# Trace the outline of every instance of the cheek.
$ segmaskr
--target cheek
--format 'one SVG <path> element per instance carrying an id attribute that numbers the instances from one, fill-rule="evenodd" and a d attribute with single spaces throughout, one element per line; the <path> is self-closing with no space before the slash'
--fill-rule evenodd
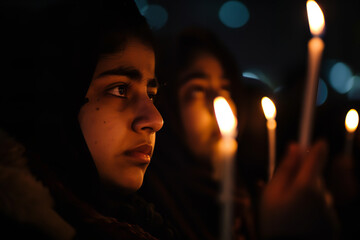
<path id="1" fill-rule="evenodd" d="M 237 114 L 237 109 L 235 104 L 232 98 L 229 96 L 230 97 L 226 97 L 226 99 L 230 106 L 234 115 L 236 116 Z"/>
<path id="2" fill-rule="evenodd" d="M 125 124 L 124 120 L 120 118 L 118 113 L 108 108 L 97 105 L 89 105 L 82 108 L 79 114 L 79 121 L 81 129 L 94 161 L 99 161 L 97 160 L 109 156 L 115 152 L 118 144 L 125 132 L 124 128 Z"/>
<path id="3" fill-rule="evenodd" d="M 211 130 L 211 125 L 214 120 L 208 109 L 202 104 L 196 103 L 192 104 L 190 104 L 183 108 L 181 113 L 182 117 L 182 121 L 184 126 L 184 128 L 188 137 L 199 139 L 199 138 L 206 137 Z"/>

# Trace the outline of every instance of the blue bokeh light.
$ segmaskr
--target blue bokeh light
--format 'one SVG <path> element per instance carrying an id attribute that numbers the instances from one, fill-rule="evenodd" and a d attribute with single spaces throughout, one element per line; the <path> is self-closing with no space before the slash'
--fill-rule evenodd
<path id="1" fill-rule="evenodd" d="M 326 83 L 321 79 L 319 80 L 317 96 L 316 105 L 319 106 L 323 104 L 324 104 L 327 99 L 328 95 L 328 89 Z"/>
<path id="2" fill-rule="evenodd" d="M 257 81 L 262 83 L 263 84 L 267 85 L 269 88 L 274 89 L 274 87 L 273 85 L 267 76 L 261 70 L 256 68 L 251 68 L 253 69 L 249 69 L 243 72 L 242 74 L 244 77 L 251 78 L 248 80 L 247 79 L 244 79 L 248 81 L 249 81 L 251 79 L 253 79 Z"/>
<path id="3" fill-rule="evenodd" d="M 244 77 L 251 78 L 255 79 L 260 80 L 259 76 L 254 73 L 250 72 L 245 72 L 242 74 Z"/>
<path id="4" fill-rule="evenodd" d="M 358 75 L 356 75 L 352 77 L 353 79 L 353 85 L 352 89 L 348 92 L 348 98 L 351 100 L 360 100 L 360 76 Z"/>
<path id="5" fill-rule="evenodd" d="M 147 5 L 146 9 L 143 14 L 151 28 L 151 29 L 156 30 L 158 30 L 163 27 L 166 23 L 168 19 L 168 14 L 165 8 L 159 5 L 155 4 L 149 4 L 151 5 Z"/>
<path id="6" fill-rule="evenodd" d="M 346 93 L 352 88 L 353 84 L 352 72 L 351 69 L 344 63 L 342 62 L 338 62 L 334 64 L 330 70 L 329 77 L 329 82 L 332 87 L 338 92 L 342 94 Z"/>
<path id="7" fill-rule="evenodd" d="M 222 23 L 226 26 L 230 28 L 238 28 L 243 26 L 248 22 L 250 15 L 248 10 L 246 6 L 242 3 L 238 1 L 226 1 L 221 7 L 219 11 L 219 17 Z"/>
<path id="8" fill-rule="evenodd" d="M 147 0 L 135 0 L 135 2 L 138 8 L 140 13 L 143 15 L 145 15 L 143 14 L 147 11 L 148 5 Z"/>

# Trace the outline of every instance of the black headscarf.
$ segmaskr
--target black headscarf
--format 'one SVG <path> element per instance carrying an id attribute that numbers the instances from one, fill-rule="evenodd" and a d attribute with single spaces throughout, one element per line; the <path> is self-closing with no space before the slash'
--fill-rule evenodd
<path id="1" fill-rule="evenodd" d="M 95 209 L 106 216 L 115 217 L 120 221 L 137 224 L 156 236 L 163 236 L 167 239 L 171 239 L 172 233 L 160 215 L 155 212 L 154 207 L 135 195 L 112 200 L 100 186 L 97 172 L 81 131 L 78 120 L 78 113 L 82 105 L 87 101 L 85 97 L 99 57 L 121 51 L 130 38 L 135 38 L 151 48 L 155 49 L 150 28 L 133 0 L 106 0 L 88 1 L 84 0 L 68 1 L 50 1 L 45 5 L 35 1 L 27 4 L 8 4 L 1 10 L 5 19 L 4 34 L 4 43 L 1 47 L 2 57 L 7 60 L 2 72 L 0 94 L 1 121 L 0 126 L 22 143 L 25 147 L 31 169 L 35 175 L 47 185 L 55 198 L 63 199 L 56 201 L 57 209 L 62 212 L 64 218 L 76 216 L 80 219 L 98 216 L 92 211 Z M 85 232 L 90 231 L 89 226 L 85 226 Z M 82 224 L 75 220 L 73 224 Z M 100 204 L 107 205 L 104 209 Z"/>
<path id="2" fill-rule="evenodd" d="M 1 83 L 1 107 L 2 111 L 1 126 L 23 143 L 29 155 L 38 160 L 34 166 L 45 166 L 68 187 L 85 198 L 93 191 L 93 186 L 97 180 L 97 173 L 79 126 L 77 117 L 81 106 L 86 102 L 85 96 L 94 72 L 96 64 L 100 56 L 121 51 L 128 39 L 132 37 L 137 38 L 149 47 L 154 48 L 151 30 L 133 0 L 109 0 L 87 1 L 79 0 L 77 1 L 55 1 L 44 5 L 34 2 L 24 5 L 9 4 L 3 9 L 6 22 L 4 37 L 5 42 L 2 46 L 3 57 L 7 60 L 2 72 Z"/>

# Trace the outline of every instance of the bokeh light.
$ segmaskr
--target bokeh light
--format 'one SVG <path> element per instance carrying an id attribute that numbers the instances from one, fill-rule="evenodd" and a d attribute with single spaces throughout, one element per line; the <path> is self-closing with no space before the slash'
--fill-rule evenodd
<path id="1" fill-rule="evenodd" d="M 326 84 L 321 78 L 319 81 L 318 87 L 318 91 L 317 96 L 316 105 L 319 106 L 323 104 L 324 104 L 327 99 L 328 95 L 328 89 Z"/>
<path id="2" fill-rule="evenodd" d="M 238 28 L 243 26 L 248 22 L 250 15 L 248 10 L 246 6 L 242 3 L 238 1 L 226 1 L 221 7 L 219 11 L 219 17 L 222 23 L 226 26 L 230 28 Z"/>
<path id="3" fill-rule="evenodd" d="M 351 100 L 360 100 L 360 77 L 359 75 L 355 75 L 352 77 L 353 85 L 351 89 L 348 93 L 348 98 Z"/>
<path id="4" fill-rule="evenodd" d="M 267 85 L 269 88 L 274 89 L 274 87 L 270 80 L 269 79 L 261 70 L 256 68 L 251 68 L 253 69 L 248 69 L 243 72 L 242 75 L 245 77 L 257 80 L 263 84 Z"/>
<path id="5" fill-rule="evenodd" d="M 254 73 L 250 72 L 245 72 L 242 74 L 244 77 L 251 78 L 255 79 L 260 80 L 259 76 Z"/>
<path id="6" fill-rule="evenodd" d="M 147 11 L 148 5 L 147 0 L 135 0 L 135 2 L 138 8 L 140 13 L 143 15 L 145 15 L 143 14 Z"/>
<path id="7" fill-rule="evenodd" d="M 352 72 L 351 70 L 345 63 L 341 62 L 336 62 L 331 68 L 329 74 L 329 82 L 332 87 L 338 92 L 342 94 L 346 93 L 352 88 L 353 84 Z"/>
<path id="8" fill-rule="evenodd" d="M 145 9 L 143 13 L 142 12 L 143 15 L 146 19 L 152 30 L 158 30 L 163 27 L 166 23 L 168 19 L 168 14 L 165 8 L 160 5 L 154 4 L 149 4 L 151 5 L 147 5 L 147 7 L 144 7 Z"/>

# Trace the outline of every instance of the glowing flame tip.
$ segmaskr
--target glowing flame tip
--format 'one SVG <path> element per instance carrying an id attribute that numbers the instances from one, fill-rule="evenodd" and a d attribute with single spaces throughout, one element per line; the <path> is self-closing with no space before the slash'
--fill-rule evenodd
<path id="1" fill-rule="evenodd" d="M 264 114 L 267 120 L 274 119 L 276 116 L 276 109 L 275 105 L 271 99 L 267 97 L 263 97 L 261 101 L 262 109 L 263 107 Z"/>
<path id="2" fill-rule="evenodd" d="M 359 121 L 359 116 L 356 110 L 354 109 L 350 109 L 352 110 L 349 110 L 346 116 L 345 121 L 345 126 L 347 131 L 349 132 L 353 132 L 357 129 Z"/>
<path id="3" fill-rule="evenodd" d="M 237 120 L 232 111 L 230 106 L 224 97 L 216 97 L 214 100 L 214 109 L 217 121 L 218 124 L 222 135 L 225 136 L 230 136 L 234 137 L 236 133 L 237 121 Z"/>
<path id="4" fill-rule="evenodd" d="M 323 32 L 325 24 L 324 15 L 321 9 L 317 3 L 313 0 L 308 0 L 306 4 L 307 11 L 309 24 L 311 33 L 316 36 L 320 35 Z"/>

